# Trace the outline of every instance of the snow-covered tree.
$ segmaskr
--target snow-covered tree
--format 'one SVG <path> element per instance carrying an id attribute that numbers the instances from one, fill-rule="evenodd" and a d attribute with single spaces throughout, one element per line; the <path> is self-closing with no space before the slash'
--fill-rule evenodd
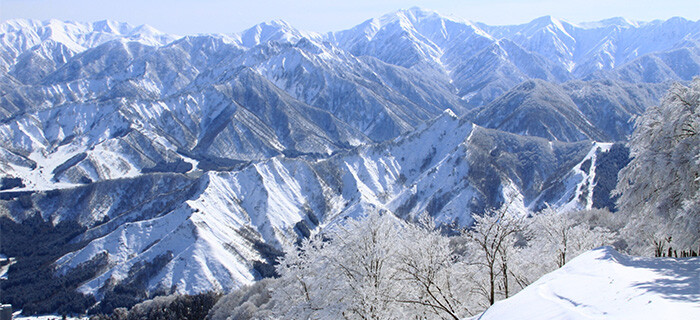
<path id="1" fill-rule="evenodd" d="M 426 218 L 419 224 L 407 224 L 403 230 L 401 248 L 396 262 L 397 276 L 402 288 L 397 300 L 410 310 L 410 314 L 425 317 L 436 316 L 444 318 L 458 319 L 470 313 L 466 305 L 467 295 L 463 293 L 468 290 L 458 263 L 458 257 L 454 254 L 449 238 L 441 234 L 435 225 L 432 219 Z"/>
<path id="2" fill-rule="evenodd" d="M 291 246 L 287 247 L 284 255 L 277 267 L 277 271 L 281 276 L 273 286 L 272 297 L 275 314 L 279 317 L 283 316 L 290 319 L 306 319 L 319 317 L 318 313 L 330 313 L 341 308 L 337 297 L 329 295 L 329 293 L 337 292 L 336 287 L 341 284 L 333 278 L 333 273 L 322 271 L 328 264 L 326 257 L 328 253 L 327 245 L 321 237 L 317 236 L 303 241 L 299 247 Z"/>
<path id="3" fill-rule="evenodd" d="M 660 244 L 670 237 L 677 248 L 697 248 L 700 243 L 700 79 L 696 79 L 687 87 L 677 84 L 672 87 L 659 106 L 649 108 L 637 121 L 637 126 L 629 143 L 633 159 L 619 174 L 619 180 L 616 191 L 620 196 L 618 203 L 621 212 L 629 216 L 631 222 L 626 230 L 630 237 L 643 235 L 647 244 L 655 243 Z"/>
<path id="4" fill-rule="evenodd" d="M 610 242 L 610 233 L 599 227 L 590 226 L 609 222 L 596 214 L 558 213 L 548 208 L 545 213 L 528 218 L 510 214 L 506 206 L 475 217 L 475 224 L 460 236 L 446 236 L 429 217 L 412 223 L 401 220 L 388 212 L 373 212 L 362 218 L 347 220 L 344 225 L 334 225 L 320 233 L 287 248 L 277 267 L 280 278 L 249 287 L 222 299 L 221 308 L 215 308 L 218 317 L 235 314 L 245 319 L 460 319 L 482 311 L 500 299 L 509 297 L 542 275 L 555 269 L 581 252 Z"/>
<path id="5" fill-rule="evenodd" d="M 515 245 L 518 239 L 518 234 L 525 230 L 522 218 L 511 215 L 505 205 L 499 209 L 489 210 L 483 215 L 474 216 L 475 222 L 474 227 L 464 233 L 468 240 L 468 248 L 467 263 L 474 267 L 472 272 L 477 276 L 482 273 L 486 276 L 481 281 L 478 277 L 474 279 L 477 285 L 477 290 L 488 301 L 488 305 L 495 303 L 500 290 L 505 298 L 510 295 L 513 284 L 513 278 L 517 278 L 511 267 L 515 262 L 518 249 Z"/>
<path id="6" fill-rule="evenodd" d="M 530 247 L 530 252 L 539 252 L 539 254 L 532 254 L 533 258 L 538 255 L 537 262 L 547 268 L 543 273 L 559 268 L 575 257 L 584 252 L 603 245 L 608 245 L 613 242 L 614 234 L 606 228 L 590 226 L 587 222 L 577 218 L 586 216 L 582 213 L 577 211 L 565 212 L 558 212 L 551 208 L 547 208 L 533 218 L 529 226 L 532 236 Z"/>
<path id="7" fill-rule="evenodd" d="M 272 287 L 272 301 L 266 303 L 274 317 L 289 319 L 397 319 L 411 318 L 430 319 L 457 319 L 472 314 L 466 307 L 470 283 L 466 279 L 464 271 L 450 244 L 450 238 L 442 234 L 429 218 L 418 224 L 404 222 L 388 212 L 382 214 L 374 212 L 362 218 L 348 221 L 343 225 L 306 240 L 299 246 L 288 248 L 277 269 L 281 276 Z"/>
<path id="8" fill-rule="evenodd" d="M 244 286 L 233 292 L 222 297 L 210 311 L 206 319 L 215 320 L 241 319 L 264 318 L 270 318 L 268 311 L 270 307 L 269 303 L 271 300 L 271 288 L 277 279 L 267 278 L 256 282 L 248 286 Z"/>
<path id="9" fill-rule="evenodd" d="M 332 235 L 333 250 L 343 254 L 329 255 L 330 266 L 336 269 L 345 284 L 343 292 L 346 308 L 343 313 L 347 318 L 368 319 L 392 319 L 401 318 L 395 298 L 400 289 L 396 276 L 395 262 L 400 247 L 401 223 L 390 213 L 373 213 L 363 220 L 351 220 Z"/>
<path id="10" fill-rule="evenodd" d="M 402 319 L 400 304 L 396 299 L 401 290 L 397 275 L 396 263 L 398 251 L 401 247 L 400 229 L 405 224 L 391 214 L 372 212 L 366 217 L 355 220 L 351 219 L 345 224 L 327 232 L 304 241 L 301 246 L 288 248 L 278 267 L 278 271 L 281 275 L 273 294 L 275 312 L 278 317 L 289 319 L 334 319 L 340 317 L 348 319 Z"/>

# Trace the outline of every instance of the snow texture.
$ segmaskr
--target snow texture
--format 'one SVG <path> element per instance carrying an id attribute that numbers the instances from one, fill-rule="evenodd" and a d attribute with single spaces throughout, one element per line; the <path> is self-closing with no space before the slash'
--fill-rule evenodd
<path id="1" fill-rule="evenodd" d="M 697 319 L 700 315 L 700 258 L 643 258 L 626 256 L 617 252 L 610 247 L 602 247 L 583 254 L 572 260 L 563 267 L 542 277 L 511 298 L 497 302 L 482 314 L 472 319 L 648 319 Z"/>
<path id="2" fill-rule="evenodd" d="M 20 222 L 35 211 L 51 223 L 73 220 L 89 229 L 77 239 L 89 243 L 55 261 L 58 272 L 65 272 L 107 251 L 108 269 L 79 288 L 95 295 L 108 280 L 123 281 L 133 266 L 167 256 L 169 261 L 147 284 L 148 291 L 174 288 L 178 292 L 229 291 L 262 277 L 255 265 L 268 262 L 270 251 L 372 209 L 385 208 L 408 220 L 427 213 L 441 223 L 471 225 L 473 214 L 509 201 L 520 215 L 550 203 L 569 208 L 590 208 L 590 198 L 580 196 L 584 185 L 590 187 L 594 177 L 579 168 L 602 144 L 582 140 L 618 141 L 632 131 L 626 121 L 655 102 L 666 80 L 688 80 L 698 73 L 699 23 L 680 19 L 639 23 L 616 19 L 578 26 L 546 16 L 523 25 L 495 27 L 442 16 L 416 7 L 367 21 L 351 29 L 322 35 L 300 31 L 281 21 L 266 22 L 234 35 L 173 36 L 148 27 L 107 21 L 88 23 L 12 20 L 0 25 L 0 178 L 20 180 L 1 192 L 0 213 Z"/>

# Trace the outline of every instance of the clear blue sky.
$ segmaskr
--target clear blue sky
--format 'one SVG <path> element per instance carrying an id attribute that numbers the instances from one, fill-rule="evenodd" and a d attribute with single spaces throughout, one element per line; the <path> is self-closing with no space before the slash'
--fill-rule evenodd
<path id="1" fill-rule="evenodd" d="M 450 15 L 494 25 L 523 23 L 544 15 L 550 15 L 573 22 L 592 21 L 617 16 L 644 21 L 680 16 L 693 20 L 700 20 L 700 0 L 492 0 L 488 1 L 462 0 L 405 1 L 393 0 L 354 0 L 344 1 L 322 0 L 248 0 L 244 1 L 210 0 L 63 0 L 0 0 L 0 17 L 2 21 L 14 18 L 31 18 L 43 20 L 54 18 L 62 20 L 93 21 L 107 19 L 128 22 L 135 25 L 148 24 L 162 31 L 181 35 L 200 33 L 228 33 L 240 31 L 260 22 L 276 19 L 283 19 L 299 29 L 320 32 L 342 30 L 358 24 L 367 19 L 414 6 L 437 11 L 445 15 Z"/>

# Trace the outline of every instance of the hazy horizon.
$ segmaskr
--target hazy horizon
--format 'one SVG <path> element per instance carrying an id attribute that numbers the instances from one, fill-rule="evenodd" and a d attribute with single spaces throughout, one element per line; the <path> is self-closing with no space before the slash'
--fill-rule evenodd
<path id="1" fill-rule="evenodd" d="M 262 0 L 255 3 L 231 3 L 221 0 L 207 0 L 196 2 L 185 0 L 170 1 L 158 0 L 143 2 L 128 0 L 122 2 L 74 0 L 51 1 L 45 0 L 4 0 L 0 8 L 0 21 L 22 18 L 42 20 L 56 19 L 66 21 L 92 22 L 106 20 L 125 22 L 134 25 L 147 24 L 163 32 L 180 35 L 203 33 L 236 33 L 262 22 L 282 20 L 301 30 L 322 33 L 347 29 L 373 18 L 412 7 L 438 12 L 442 15 L 492 25 L 509 25 L 526 23 L 543 16 L 550 16 L 573 23 L 593 22 L 616 17 L 622 17 L 633 21 L 646 22 L 660 19 L 665 20 L 676 16 L 695 21 L 700 20 L 700 1 L 670 0 L 663 3 L 657 1 L 643 0 L 630 7 L 625 1 L 576 0 L 563 3 L 547 0 L 498 0 L 485 3 L 478 1 L 465 1 L 458 3 L 443 0 L 433 1 L 362 0 L 344 4 L 328 3 L 316 0 L 304 0 L 294 4 L 278 0 Z"/>

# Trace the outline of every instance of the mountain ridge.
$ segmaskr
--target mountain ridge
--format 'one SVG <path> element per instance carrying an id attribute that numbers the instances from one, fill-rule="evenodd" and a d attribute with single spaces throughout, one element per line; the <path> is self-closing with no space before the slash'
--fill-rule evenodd
<path id="1" fill-rule="evenodd" d="M 178 37 L 113 22 L 74 24 L 61 22 L 31 23 L 28 29 L 11 31 L 8 22 L 0 26 L 0 79 L 0 216 L 9 225 L 42 220 L 54 225 L 68 222 L 84 229 L 56 250 L 61 255 L 44 264 L 64 275 L 86 274 L 77 287 L 81 292 L 110 302 L 116 289 L 130 288 L 145 296 L 164 293 L 195 293 L 209 290 L 228 291 L 273 274 L 271 265 L 285 246 L 371 210 L 385 209 L 409 221 L 427 214 L 446 226 L 467 227 L 474 215 L 510 202 L 514 214 L 527 214 L 549 205 L 570 209 L 594 207 L 598 156 L 610 151 L 614 142 L 625 141 L 633 128 L 630 120 L 656 102 L 671 82 L 696 76 L 700 69 L 700 23 L 678 20 L 634 24 L 617 19 L 584 29 L 547 16 L 518 26 L 493 27 L 453 19 L 415 8 L 372 19 L 350 29 L 322 35 L 297 30 L 285 22 L 262 23 L 236 34 Z M 667 31 L 671 38 L 658 40 Z"/>

